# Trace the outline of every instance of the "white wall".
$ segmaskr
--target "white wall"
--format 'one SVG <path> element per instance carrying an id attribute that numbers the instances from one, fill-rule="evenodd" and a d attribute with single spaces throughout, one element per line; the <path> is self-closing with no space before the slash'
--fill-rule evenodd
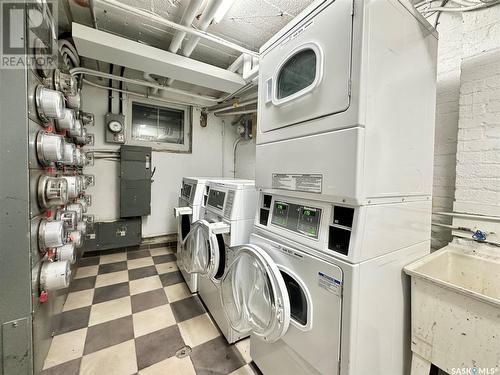
<path id="1" fill-rule="evenodd" d="M 439 35 L 438 76 L 436 123 L 435 142 L 434 180 L 433 204 L 434 212 L 445 211 L 452 212 L 455 194 L 457 142 L 459 115 L 459 108 L 461 65 L 463 59 L 477 54 L 483 51 L 500 47 L 500 5 L 479 11 L 460 14 L 443 13 L 438 27 Z M 433 225 L 432 238 L 432 244 L 435 249 L 445 246 L 451 239 L 451 230 Z M 451 224 L 450 218 L 434 214 L 433 221 L 439 223 Z"/>
<path id="2" fill-rule="evenodd" d="M 199 125 L 200 109 L 194 107 L 193 120 L 192 153 L 186 154 L 167 152 L 152 152 L 153 165 L 156 169 L 151 195 L 151 215 L 143 218 L 143 237 L 149 237 L 175 233 L 177 229 L 177 223 L 172 214 L 178 198 L 181 181 L 183 176 L 232 176 L 233 151 L 232 147 L 236 136 L 235 128 L 231 126 L 231 118 L 220 119 L 210 114 L 207 127 L 203 128 Z M 86 168 L 85 173 L 96 175 L 96 186 L 90 188 L 86 191 L 92 195 L 93 203 L 88 212 L 94 214 L 96 222 L 119 219 L 119 180 L 118 176 L 119 166 L 119 161 L 96 160 L 95 165 Z M 118 150 L 120 146 L 104 142 L 105 131 L 104 124 L 104 117 L 107 112 L 107 91 L 89 86 L 84 84 L 83 95 L 83 110 L 94 113 L 96 122 L 94 129 L 89 127 L 88 131 L 95 134 L 95 149 Z M 242 174 L 246 177 L 253 177 L 254 173 L 250 165 L 254 165 L 254 161 L 250 161 Z"/>

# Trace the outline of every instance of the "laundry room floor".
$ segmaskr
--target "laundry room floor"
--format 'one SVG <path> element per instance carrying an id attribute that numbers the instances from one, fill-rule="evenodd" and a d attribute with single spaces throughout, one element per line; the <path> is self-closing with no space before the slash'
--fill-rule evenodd
<path id="1" fill-rule="evenodd" d="M 212 321 L 198 297 L 191 295 L 176 265 L 174 250 L 169 247 L 129 252 L 116 252 L 99 256 L 82 258 L 79 262 L 75 277 L 71 283 L 68 296 L 58 323 L 58 327 L 45 362 L 42 375 L 126 375 L 139 374 L 144 375 L 223 374 L 252 375 L 257 373 L 251 364 L 248 339 L 232 345 L 228 344 Z M 182 349 L 189 346 L 187 352 Z"/>

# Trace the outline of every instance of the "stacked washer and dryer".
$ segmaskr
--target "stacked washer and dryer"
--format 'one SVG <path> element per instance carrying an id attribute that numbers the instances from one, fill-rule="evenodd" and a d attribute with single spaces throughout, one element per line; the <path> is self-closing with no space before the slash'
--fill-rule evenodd
<path id="1" fill-rule="evenodd" d="M 406 0 L 317 0 L 261 48 L 259 87 L 256 165 L 257 208 L 250 240 L 245 244 L 231 239 L 237 228 L 226 213 L 228 204 L 234 210 L 237 196 L 221 196 L 219 185 L 210 183 L 204 220 L 199 221 L 185 238 L 180 257 L 187 272 L 204 275 L 200 280 L 212 280 L 212 297 L 202 299 L 215 302 L 210 310 L 229 342 L 251 335 L 251 358 L 265 375 L 290 374 L 366 374 L 401 375 L 409 372 L 410 356 L 409 315 L 409 286 L 402 267 L 430 252 L 432 176 L 436 82 L 437 33 Z"/>
<path id="2" fill-rule="evenodd" d="M 436 79 L 437 33 L 405 0 L 317 0 L 261 48 L 256 161 L 256 185 L 259 191 L 258 207 L 250 243 L 234 249 L 232 259 L 219 283 L 222 307 L 231 328 L 240 336 L 251 334 L 251 357 L 265 375 L 290 374 L 367 374 L 400 375 L 408 373 L 410 364 L 409 305 L 409 284 L 402 271 L 403 266 L 429 253 L 430 245 Z"/>

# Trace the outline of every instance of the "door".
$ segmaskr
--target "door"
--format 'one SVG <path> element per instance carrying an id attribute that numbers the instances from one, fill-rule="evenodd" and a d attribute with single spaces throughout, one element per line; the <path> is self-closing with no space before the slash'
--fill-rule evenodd
<path id="1" fill-rule="evenodd" d="M 199 220 L 191 225 L 191 230 L 186 237 L 181 247 L 180 258 L 181 267 L 187 272 L 199 274 L 207 277 L 211 279 L 215 282 L 221 277 L 224 271 L 225 263 L 224 243 L 221 236 L 210 230 L 210 224 L 205 220 Z"/>
<path id="2" fill-rule="evenodd" d="M 328 5 L 320 7 L 293 28 L 261 55 L 259 71 L 260 76 L 259 89 L 259 127 L 262 132 L 266 132 L 347 110 L 350 103 L 350 88 L 352 32 L 352 20 L 353 0 L 336 0 L 328 2 Z"/>
<path id="3" fill-rule="evenodd" d="M 234 259 L 228 268 L 221 282 L 220 290 L 222 303 L 225 314 L 232 328 L 241 334 L 250 333 L 269 343 L 277 341 L 287 332 L 291 316 L 289 296 L 285 282 L 277 266 L 269 255 L 257 245 L 244 245 L 238 249 Z"/>

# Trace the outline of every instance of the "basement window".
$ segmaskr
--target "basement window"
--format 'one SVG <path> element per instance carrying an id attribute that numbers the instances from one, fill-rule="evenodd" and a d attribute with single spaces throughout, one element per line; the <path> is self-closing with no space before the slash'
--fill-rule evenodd
<path id="1" fill-rule="evenodd" d="M 128 144 L 151 147 L 155 150 L 162 151 L 190 152 L 191 116 L 191 107 L 149 100 L 142 100 L 134 99 L 129 101 L 129 119 L 131 119 Z"/>

